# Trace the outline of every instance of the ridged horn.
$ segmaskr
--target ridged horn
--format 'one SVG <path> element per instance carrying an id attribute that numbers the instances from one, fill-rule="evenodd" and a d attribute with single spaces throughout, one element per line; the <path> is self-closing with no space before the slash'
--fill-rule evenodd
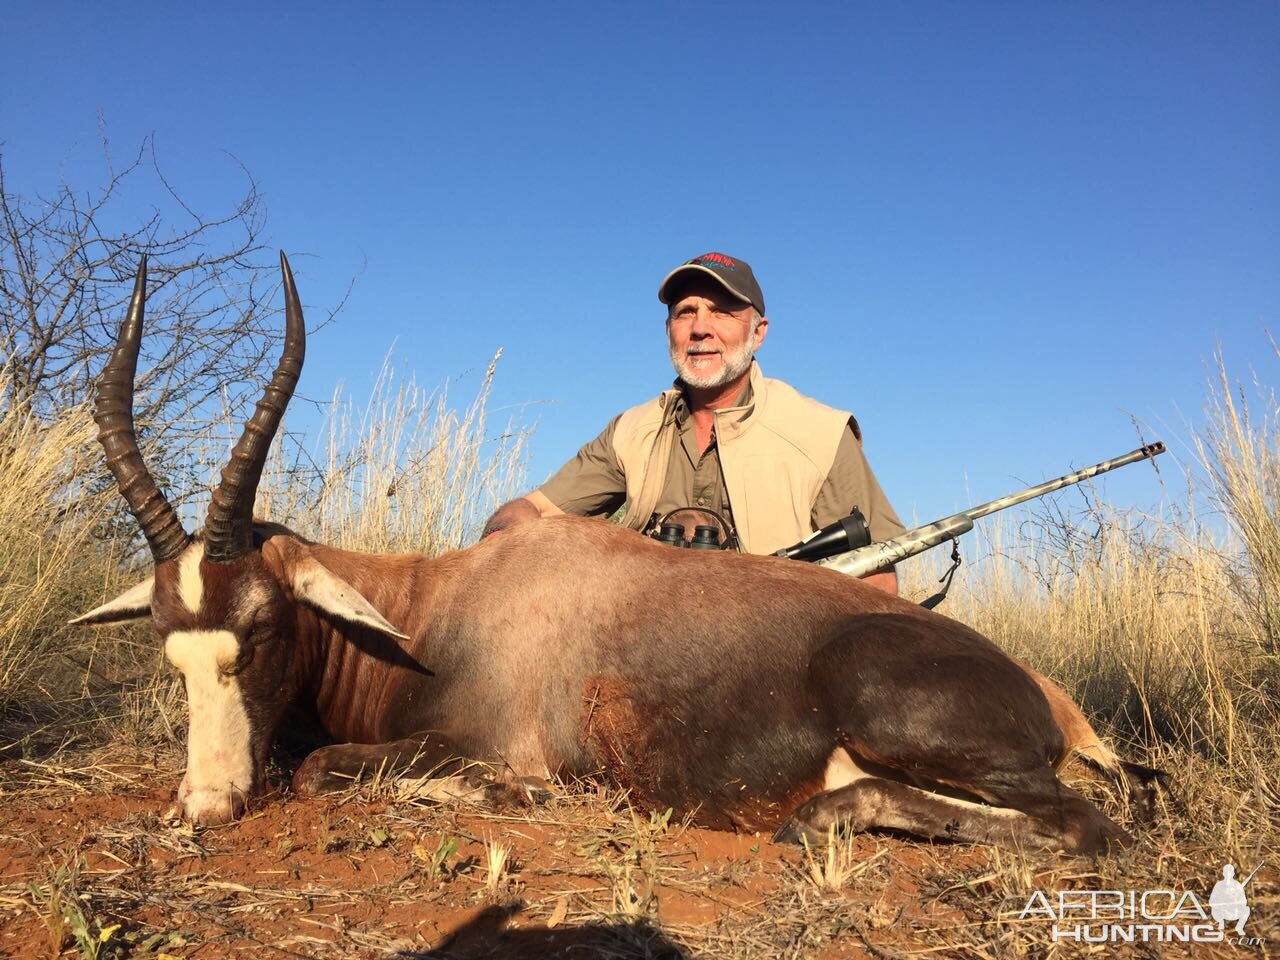
<path id="1" fill-rule="evenodd" d="M 301 306 L 287 259 L 282 250 L 280 261 L 285 300 L 285 338 L 281 357 L 272 377 L 233 450 L 229 461 L 222 471 L 220 483 L 215 491 L 206 518 L 204 555 L 209 561 L 224 563 L 232 562 L 248 553 L 252 546 L 252 513 L 258 485 L 269 449 L 300 376 L 305 354 L 305 330 Z"/>
<path id="2" fill-rule="evenodd" d="M 106 455 L 106 462 L 130 511 L 141 527 L 157 563 L 175 557 L 190 541 L 176 512 L 152 479 L 139 449 L 133 418 L 133 403 L 136 368 L 140 349 L 146 294 L 147 258 L 145 252 L 140 258 L 130 305 L 113 350 L 99 378 L 94 417 L 99 429 L 99 440 Z"/>

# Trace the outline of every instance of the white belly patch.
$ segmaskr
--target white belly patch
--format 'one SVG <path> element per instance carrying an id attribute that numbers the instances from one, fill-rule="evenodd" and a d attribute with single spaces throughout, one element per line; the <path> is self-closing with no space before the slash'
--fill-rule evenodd
<path id="1" fill-rule="evenodd" d="M 824 774 L 823 790 L 828 791 L 838 789 L 868 777 L 868 773 L 858 766 L 852 757 L 844 747 L 836 747 L 829 757 Z"/>

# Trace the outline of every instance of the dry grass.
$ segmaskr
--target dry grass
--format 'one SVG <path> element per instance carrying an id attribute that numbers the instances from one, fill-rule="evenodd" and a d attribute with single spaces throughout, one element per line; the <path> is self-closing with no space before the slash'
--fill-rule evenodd
<path id="1" fill-rule="evenodd" d="M 484 886 L 490 898 L 496 898 L 510 879 L 511 851 L 507 845 L 491 838 L 486 838 L 483 846 L 484 854 L 483 861 L 485 868 Z"/>
<path id="2" fill-rule="evenodd" d="M 1280 719 L 1280 404 L 1272 391 L 1254 381 L 1255 407 L 1219 363 L 1206 408 L 1206 426 L 1190 440 L 1198 459 L 1187 467 L 1187 488 L 1178 502 L 1156 514 L 1110 509 L 1085 488 L 988 520 L 967 544 L 968 565 L 941 611 L 968 623 L 1062 682 L 1111 733 L 1151 751 L 1188 750 L 1227 769 L 1249 770 L 1276 755 Z M 933 591 L 943 551 L 909 561 L 904 570 L 905 593 L 919 597 Z"/>
<path id="3" fill-rule="evenodd" d="M 854 846 L 851 836 L 838 833 L 834 824 L 829 829 L 822 848 L 816 851 L 812 848 L 807 839 L 802 838 L 804 853 L 804 876 L 811 881 L 818 890 L 839 891 L 870 865 L 870 861 L 864 861 Z"/>
<path id="4" fill-rule="evenodd" d="M 39 700 L 42 715 L 67 712 L 60 707 L 67 699 L 88 696 L 94 679 L 98 643 L 69 642 L 75 632 L 63 626 L 68 618 L 98 603 L 122 583 L 117 569 L 123 550 L 102 536 L 119 509 L 115 492 L 93 482 L 103 471 L 95 428 L 86 406 L 74 406 L 49 423 L 22 407 L 0 408 L 0 716 Z M 10 396 L 5 369 L 0 366 L 0 396 Z"/>
<path id="5" fill-rule="evenodd" d="M 1280 451 L 1280 403 L 1273 389 L 1253 378 L 1254 403 L 1251 408 L 1245 388 L 1232 382 L 1219 356 L 1216 370 L 1217 378 L 1210 391 L 1207 426 L 1195 439 L 1200 462 L 1209 478 L 1212 502 L 1231 530 L 1238 549 L 1223 572 L 1239 602 L 1248 640 L 1273 662 L 1280 656 Z M 1280 349 L 1273 344 L 1273 354 L 1280 359 Z"/>
<path id="6" fill-rule="evenodd" d="M 450 407 L 447 387 L 431 393 L 411 380 L 398 380 L 389 361 L 382 369 L 363 408 L 336 391 L 323 427 L 324 447 L 315 457 L 294 446 L 278 445 L 264 475 L 257 503 L 258 515 L 293 527 L 314 539 L 342 547 L 373 552 L 417 551 L 434 554 L 464 546 L 475 540 L 481 523 L 499 504 L 521 492 L 528 432 L 509 422 L 495 437 L 489 431 L 486 406 L 500 352 L 487 365 L 474 400 L 461 412 Z"/>
<path id="7" fill-rule="evenodd" d="M 940 611 L 968 623 L 1016 655 L 1024 657 L 1066 686 L 1095 718 L 1123 738 L 1153 749 L 1168 743 L 1234 762 L 1251 730 L 1265 729 L 1276 720 L 1276 660 L 1269 652 L 1270 634 L 1258 628 L 1257 608 L 1230 573 L 1240 557 L 1207 528 L 1176 524 L 1162 518 L 1118 513 L 1091 503 L 1070 515 L 1052 505 L 988 521 L 985 551 L 980 547 Z M 923 564 L 903 577 L 912 595 L 927 592 Z"/>

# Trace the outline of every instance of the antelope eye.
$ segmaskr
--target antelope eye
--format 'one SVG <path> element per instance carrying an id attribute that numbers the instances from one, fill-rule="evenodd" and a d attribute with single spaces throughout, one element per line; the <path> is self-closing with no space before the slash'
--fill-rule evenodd
<path id="1" fill-rule="evenodd" d="M 276 624 L 276 613 L 270 606 L 263 605 L 256 608 L 248 628 L 247 641 L 255 645 L 270 639 L 274 635 Z"/>
<path id="2" fill-rule="evenodd" d="M 250 665 L 253 659 L 256 645 L 252 642 L 243 642 L 238 645 L 237 656 L 230 664 L 219 664 L 219 672 L 226 677 L 233 677 L 239 674 Z"/>

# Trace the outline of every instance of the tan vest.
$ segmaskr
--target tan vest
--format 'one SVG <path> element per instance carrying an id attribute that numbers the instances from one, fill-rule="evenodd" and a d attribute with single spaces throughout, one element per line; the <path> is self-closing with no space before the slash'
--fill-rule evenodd
<path id="1" fill-rule="evenodd" d="M 745 552 L 765 555 L 795 543 L 812 533 L 811 510 L 822 485 L 832 467 L 841 437 L 852 416 L 806 397 L 782 381 L 764 377 L 754 362 L 750 374 L 752 401 L 746 406 L 715 411 L 715 437 L 734 523 Z M 614 453 L 625 477 L 627 498 L 626 525 L 639 530 L 649 521 L 663 488 L 673 447 L 678 440 L 675 412 L 679 391 L 672 389 L 621 414 L 613 435 Z"/>

